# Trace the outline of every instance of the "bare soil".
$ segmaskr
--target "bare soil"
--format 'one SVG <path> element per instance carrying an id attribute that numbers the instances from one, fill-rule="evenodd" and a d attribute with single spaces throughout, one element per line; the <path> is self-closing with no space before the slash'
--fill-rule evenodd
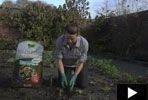
<path id="1" fill-rule="evenodd" d="M 44 65 L 43 68 L 43 81 L 41 87 L 37 88 L 18 88 L 12 85 L 13 81 L 12 79 L 14 66 L 13 60 L 14 54 L 10 55 L 9 54 L 0 52 L 1 59 L 0 60 L 0 100 L 117 100 L 116 96 L 117 92 L 116 90 L 117 86 L 118 80 L 112 78 L 99 72 L 95 66 L 88 66 L 87 64 L 88 69 L 89 81 L 89 86 L 88 88 L 81 91 L 76 88 L 75 89 L 74 91 L 69 93 L 63 92 L 61 92 L 61 88 L 60 90 L 51 79 L 57 77 L 57 69 L 53 67 L 49 67 L 49 65 Z"/>
<path id="2" fill-rule="evenodd" d="M 89 87 L 86 89 L 80 91 L 80 90 L 75 88 L 75 89 L 73 92 L 69 93 L 61 92 L 61 88 L 60 90 L 54 83 L 51 85 L 51 76 L 54 77 L 58 76 L 57 75 L 57 68 L 43 67 L 43 79 L 42 86 L 38 88 L 18 88 L 14 86 L 12 86 L 12 79 L 13 69 L 14 67 L 11 63 L 11 66 L 0 66 L 0 100 L 77 100 L 75 99 L 84 100 L 116 100 L 116 86 L 114 83 L 115 80 L 110 79 L 105 76 L 100 74 L 95 67 L 88 67 L 89 73 Z"/>

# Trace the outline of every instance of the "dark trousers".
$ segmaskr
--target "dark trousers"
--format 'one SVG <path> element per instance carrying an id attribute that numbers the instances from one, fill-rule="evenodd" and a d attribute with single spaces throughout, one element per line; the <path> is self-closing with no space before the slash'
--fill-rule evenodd
<path id="1" fill-rule="evenodd" d="M 76 87 L 77 87 L 82 89 L 87 88 L 88 84 L 88 77 L 87 68 L 88 67 L 84 66 L 81 71 L 77 77 L 76 81 L 76 85 L 75 83 Z M 69 84 L 69 82 L 72 77 L 73 72 L 75 72 L 76 68 L 65 67 L 65 69 L 64 67 L 65 72 L 68 82 Z M 61 75 L 59 71 L 58 72 L 58 81 L 61 88 Z"/>

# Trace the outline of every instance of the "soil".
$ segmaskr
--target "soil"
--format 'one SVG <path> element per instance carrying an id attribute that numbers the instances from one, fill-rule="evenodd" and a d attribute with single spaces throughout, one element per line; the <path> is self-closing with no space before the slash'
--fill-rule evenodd
<path id="1" fill-rule="evenodd" d="M 51 67 L 48 65 L 44 65 L 43 68 L 43 81 L 41 87 L 37 88 L 18 88 L 12 85 L 13 81 L 12 78 L 14 66 L 13 59 L 9 59 L 14 57 L 14 54 L 10 55 L 9 55 L 6 53 L 0 52 L 1 57 L 0 62 L 0 100 L 117 100 L 116 96 L 117 92 L 116 89 L 118 80 L 113 79 L 110 77 L 99 72 L 95 66 L 89 66 L 87 65 L 88 68 L 89 84 L 88 88 L 83 90 L 79 90 L 78 88 L 75 88 L 73 92 L 68 93 L 64 92 L 62 92 L 62 90 L 56 86 L 54 81 L 51 80 L 54 79 L 57 77 L 57 68 Z"/>
<path id="2" fill-rule="evenodd" d="M 114 83 L 115 80 L 110 79 L 105 76 L 100 74 L 95 67 L 89 67 L 89 86 L 87 89 L 81 90 L 77 88 L 72 92 L 69 93 L 61 92 L 61 89 L 56 86 L 55 86 L 54 82 L 51 81 L 51 79 L 57 76 L 57 68 L 43 67 L 43 81 L 41 87 L 37 88 L 18 88 L 14 86 L 12 86 L 12 81 L 13 68 L 14 66 L 10 65 L 12 66 L 1 66 L 0 75 L 0 100 L 77 100 L 75 99 L 84 100 L 116 100 L 116 86 Z"/>

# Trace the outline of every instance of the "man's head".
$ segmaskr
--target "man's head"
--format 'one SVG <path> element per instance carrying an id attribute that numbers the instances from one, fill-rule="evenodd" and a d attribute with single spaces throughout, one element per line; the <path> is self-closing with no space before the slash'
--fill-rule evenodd
<path id="1" fill-rule="evenodd" d="M 65 27 L 66 34 L 65 35 L 67 39 L 68 44 L 70 45 L 74 45 L 76 43 L 78 34 L 79 32 L 78 26 L 75 24 L 70 24 Z"/>

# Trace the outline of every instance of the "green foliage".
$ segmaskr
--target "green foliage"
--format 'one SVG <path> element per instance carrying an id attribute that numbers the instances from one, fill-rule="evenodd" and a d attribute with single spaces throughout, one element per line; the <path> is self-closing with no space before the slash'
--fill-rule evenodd
<path id="1" fill-rule="evenodd" d="M 80 12 L 81 17 L 86 18 L 89 16 L 89 12 L 88 11 L 89 7 L 87 6 L 89 6 L 89 2 L 86 0 L 65 0 L 67 9 L 73 13 L 73 12 L 77 12 L 77 10 L 79 14 Z"/>
<path id="2" fill-rule="evenodd" d="M 40 3 L 35 3 L 29 4 L 24 8 L 23 8 L 19 18 L 17 20 L 18 22 L 17 23 L 20 31 L 23 35 L 23 39 L 24 38 L 31 40 L 39 41 L 43 41 L 44 47 L 46 48 L 50 48 L 48 49 L 52 48 L 50 46 L 53 42 L 53 37 L 55 34 L 50 31 L 52 27 L 51 27 L 53 23 L 51 22 L 53 21 L 55 12 L 52 11 L 53 8 L 49 6 L 46 6 L 45 4 L 38 2 Z"/>
<path id="3" fill-rule="evenodd" d="M 90 36 L 93 37 L 89 39 L 89 45 L 90 43 L 91 47 L 90 48 L 93 53 L 95 53 L 109 51 L 108 46 L 108 45 L 110 42 L 111 37 L 110 33 L 106 33 L 107 27 L 106 25 L 107 21 L 105 17 L 106 16 L 99 16 L 101 17 L 96 17 L 94 22 L 94 26 L 95 25 L 93 29 L 94 30 Z M 85 36 L 87 37 L 87 35 Z M 89 38 L 89 35 L 88 37 Z"/>
<path id="4" fill-rule="evenodd" d="M 9 0 L 6 0 L 2 3 L 2 7 L 10 8 L 14 7 L 14 6 L 13 2 Z"/>
<path id="5" fill-rule="evenodd" d="M 138 50 L 138 48 L 147 48 L 141 45 L 144 44 L 143 40 L 141 40 L 145 38 L 139 38 L 139 33 L 141 33 L 141 23 L 142 19 L 140 17 L 142 13 L 133 13 L 135 14 L 131 14 L 124 16 L 125 15 L 113 17 L 112 16 L 108 16 L 108 19 L 105 15 L 101 14 L 103 15 L 99 17 L 99 16 L 96 17 L 94 23 L 96 25 L 94 29 L 96 29 L 96 34 L 90 36 L 95 38 L 92 39 L 91 41 L 90 39 L 91 49 L 96 53 L 98 53 L 98 51 L 105 52 L 110 52 L 120 56 L 123 56 L 136 57 L 136 55 L 139 56 L 139 54 L 142 56 L 144 56 L 144 52 L 142 55 L 142 53 L 140 54 L 139 52 L 143 52 L 144 51 L 140 51 L 139 49 L 138 53 L 136 50 Z M 95 39 L 95 41 L 93 41 L 94 39 Z M 143 14 L 142 16 L 144 16 Z"/>
<path id="6" fill-rule="evenodd" d="M 64 33 L 64 28 L 66 24 L 73 22 L 80 24 L 81 24 L 86 20 L 85 17 L 81 17 L 83 16 L 87 16 L 88 8 L 89 3 L 85 0 L 80 1 L 78 0 L 76 2 L 75 8 L 70 8 L 68 5 L 72 3 L 69 1 L 68 1 L 62 6 L 60 6 L 57 8 L 54 6 L 43 3 L 39 1 L 34 2 L 28 1 L 26 0 L 22 2 L 18 0 L 15 6 L 14 4 L 13 7 L 8 8 L 5 6 L 3 6 L 3 16 L 0 16 L 1 22 L 2 20 L 3 25 L 14 28 L 19 31 L 22 35 L 21 39 L 25 40 L 24 39 L 37 41 L 41 41 L 46 49 L 51 50 L 53 46 L 55 39 L 60 35 Z M 9 5 L 9 1 L 7 5 L 8 7 Z M 83 9 L 83 13 L 81 13 L 82 11 Z"/>
<path id="7" fill-rule="evenodd" d="M 128 73 L 122 73 L 121 76 L 122 74 L 122 78 L 123 80 L 127 80 L 128 82 L 137 83 L 139 81 L 138 77 L 135 76 Z"/>
<path id="8" fill-rule="evenodd" d="M 103 85 L 105 86 L 101 87 L 101 91 L 102 89 L 105 94 L 109 94 L 111 91 L 112 87 L 108 85 Z"/>
<path id="9" fill-rule="evenodd" d="M 8 40 L 0 39 L 0 50 L 7 50 L 5 49 L 10 50 L 16 48 L 16 45 L 13 44 L 16 44 L 16 41 L 12 40 Z"/>
<path id="10" fill-rule="evenodd" d="M 97 67 L 98 70 L 102 73 L 112 78 L 116 79 L 120 81 L 127 82 L 132 82 L 137 83 L 138 82 L 138 78 L 135 76 L 125 72 L 124 73 L 122 72 L 118 69 L 117 68 L 114 64 L 113 64 L 111 59 L 101 59 L 91 58 L 91 62 L 90 60 L 91 66 Z"/>
<path id="11" fill-rule="evenodd" d="M 53 52 L 51 51 L 44 51 L 43 54 L 43 65 L 46 66 L 55 67 L 53 56 Z"/>
<path id="12" fill-rule="evenodd" d="M 112 64 L 112 60 L 102 59 L 92 59 L 92 63 L 94 67 L 95 65 L 99 70 L 100 71 L 105 74 L 109 74 L 111 77 L 115 78 L 119 78 L 120 77 L 120 73 L 119 70 L 115 67 L 116 66 Z"/>
<path id="13" fill-rule="evenodd" d="M 96 28 L 97 26 L 96 30 L 97 32 L 101 31 L 103 27 L 106 20 L 105 16 L 100 16 L 102 17 L 97 17 L 95 18 Z"/>

